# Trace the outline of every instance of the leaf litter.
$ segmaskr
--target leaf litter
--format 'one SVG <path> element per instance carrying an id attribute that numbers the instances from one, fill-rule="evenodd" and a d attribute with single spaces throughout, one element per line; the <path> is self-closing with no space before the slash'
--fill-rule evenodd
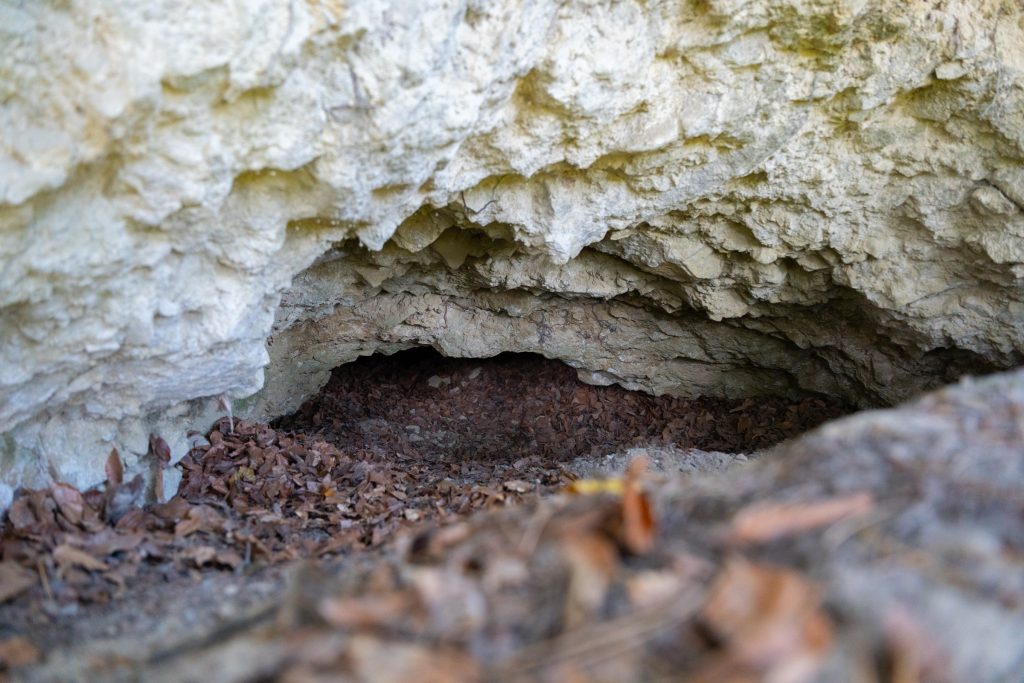
<path id="1" fill-rule="evenodd" d="M 596 457 L 635 446 L 670 445 L 737 451 L 765 447 L 843 411 L 817 398 L 799 402 L 660 399 L 609 387 L 582 386 L 564 366 L 521 357 L 495 365 L 427 359 L 393 367 L 380 360 L 337 370 L 323 394 L 274 426 L 228 417 L 217 422 L 178 465 L 184 474 L 176 497 L 159 502 L 160 485 L 145 489 L 141 476 L 125 482 L 123 462 L 115 451 L 105 463 L 106 485 L 84 493 L 59 482 L 49 489 L 20 491 L 3 524 L 0 600 L 34 601 L 55 620 L 65 605 L 115 602 L 130 583 L 231 571 L 241 579 L 261 566 L 290 566 L 288 597 L 241 631 L 260 649 L 270 639 L 281 647 L 233 663 L 235 680 L 485 680 L 661 680 L 686 675 L 695 681 L 809 681 L 831 646 L 834 626 L 815 581 L 798 570 L 750 557 L 741 549 L 819 530 L 872 508 L 866 492 L 790 505 L 752 503 L 737 509 L 727 533 L 689 544 L 664 522 L 655 500 L 667 483 L 637 459 L 621 477 L 580 481 L 565 464 L 585 452 Z M 140 660 L 127 659 L 119 671 L 150 665 L 156 679 L 218 653 L 219 635 L 200 637 L 201 645 L 176 644 Z M 159 482 L 170 456 L 165 440 L 154 434 L 150 440 L 151 484 Z"/>

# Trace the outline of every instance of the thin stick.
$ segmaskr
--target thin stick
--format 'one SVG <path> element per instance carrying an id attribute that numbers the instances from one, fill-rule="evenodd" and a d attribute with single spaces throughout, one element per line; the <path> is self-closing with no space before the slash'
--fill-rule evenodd
<path id="1" fill-rule="evenodd" d="M 43 559 L 40 556 L 37 560 L 36 565 L 44 591 L 44 592 L 49 600 L 54 600 L 54 596 L 51 589 Z"/>

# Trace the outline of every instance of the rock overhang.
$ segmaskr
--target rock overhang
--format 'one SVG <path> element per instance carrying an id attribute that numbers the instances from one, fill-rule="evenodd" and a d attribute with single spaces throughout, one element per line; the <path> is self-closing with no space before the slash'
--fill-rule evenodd
<path id="1" fill-rule="evenodd" d="M 153 14 L 145 3 L 5 9 L 10 50 L 0 64 L 7 90 L 0 150 L 0 378 L 3 487 L 56 477 L 87 486 L 112 445 L 139 458 L 153 430 L 166 434 L 177 457 L 184 452 L 184 426 L 209 420 L 216 394 L 248 395 L 252 416 L 276 415 L 316 389 L 332 366 L 362 354 L 426 344 L 467 356 L 525 349 L 564 359 L 589 379 L 660 392 L 751 393 L 821 390 L 866 404 L 895 402 L 966 371 L 1017 365 L 1024 348 L 1021 68 L 1024 42 L 1019 9 L 996 0 L 927 7 L 888 0 L 861 3 L 756 1 L 599 6 L 549 3 L 427 3 L 413 13 L 383 1 L 341 7 L 268 2 L 260 13 L 220 6 L 172 7 Z"/>

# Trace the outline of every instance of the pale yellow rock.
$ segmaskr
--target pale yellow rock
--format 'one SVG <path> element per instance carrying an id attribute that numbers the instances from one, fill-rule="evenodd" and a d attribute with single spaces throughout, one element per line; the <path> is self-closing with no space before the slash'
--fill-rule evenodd
<path id="1" fill-rule="evenodd" d="M 938 4 L 900 0 L 498 1 L 210 2 L 25 3 L 0 1 L 0 507 L 17 484 L 40 485 L 54 476 L 82 486 L 101 479 L 103 457 L 115 445 L 131 460 L 145 451 L 149 431 L 159 431 L 182 456 L 185 426 L 206 427 L 216 395 L 249 396 L 248 415 L 264 417 L 293 407 L 324 381 L 331 366 L 364 354 L 430 343 L 450 354 L 484 356 L 504 350 L 534 351 L 572 363 L 586 379 L 663 392 L 730 395 L 824 390 L 865 404 L 894 402 L 971 367 L 1004 367 L 1021 362 L 1024 349 L 1024 33 L 1021 4 L 1004 0 L 953 0 Z"/>

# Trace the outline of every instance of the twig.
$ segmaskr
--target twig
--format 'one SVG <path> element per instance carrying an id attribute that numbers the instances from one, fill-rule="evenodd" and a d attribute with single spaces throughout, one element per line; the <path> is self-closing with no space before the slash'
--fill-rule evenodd
<path id="1" fill-rule="evenodd" d="M 54 600 L 54 596 L 51 589 L 48 579 L 46 568 L 42 556 L 37 561 L 36 565 L 44 592 L 49 600 Z"/>

